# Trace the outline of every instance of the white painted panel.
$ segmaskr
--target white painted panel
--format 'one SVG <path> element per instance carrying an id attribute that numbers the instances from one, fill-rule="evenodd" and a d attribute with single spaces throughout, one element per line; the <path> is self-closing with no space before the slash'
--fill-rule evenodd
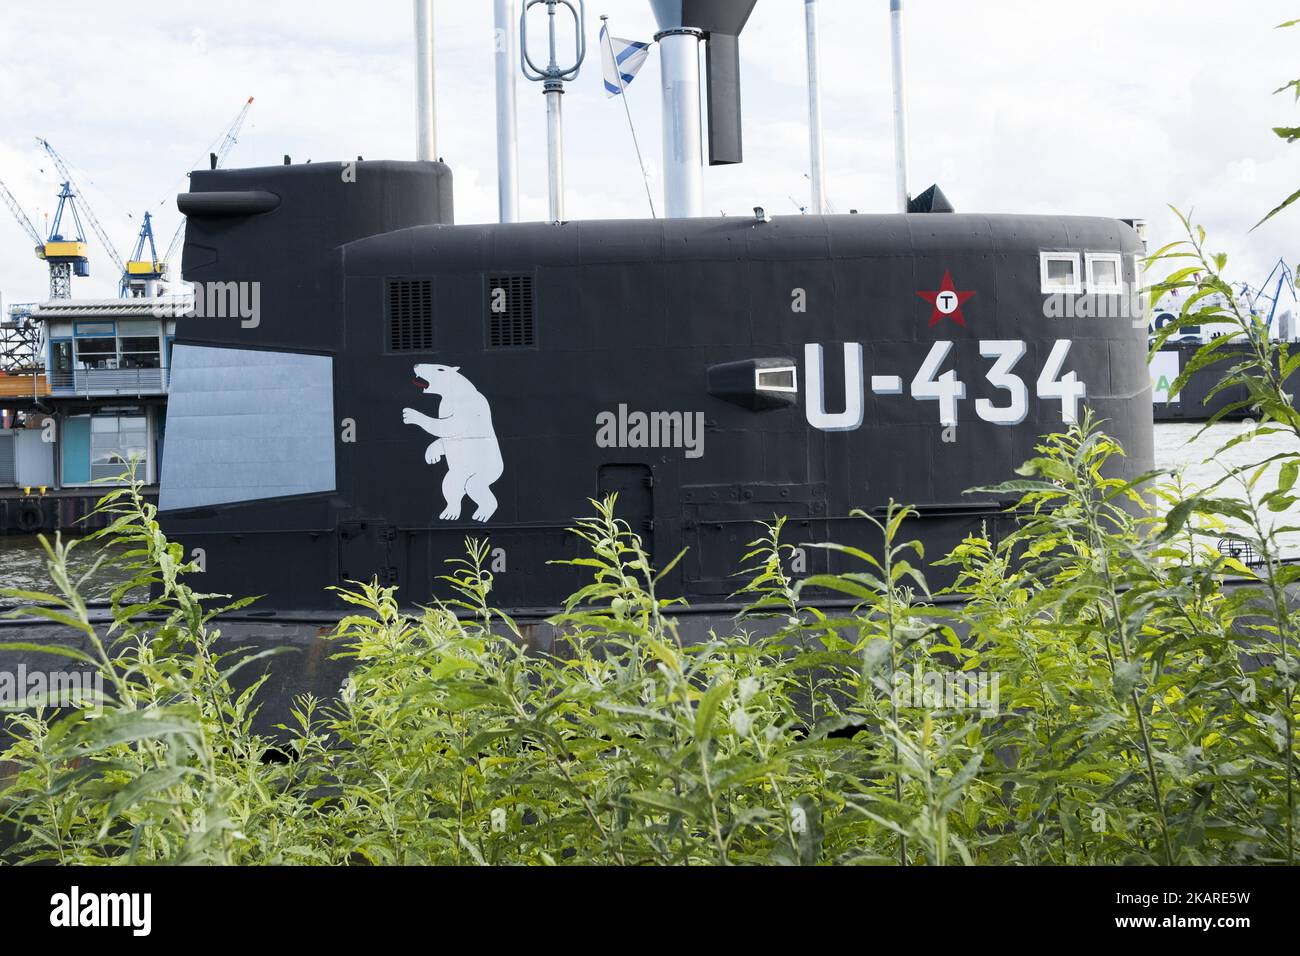
<path id="1" fill-rule="evenodd" d="M 160 491 L 160 509 L 168 510 L 332 491 L 335 487 L 332 357 L 294 353 L 176 344 L 173 353 L 173 368 L 166 424 L 166 460 Z"/>

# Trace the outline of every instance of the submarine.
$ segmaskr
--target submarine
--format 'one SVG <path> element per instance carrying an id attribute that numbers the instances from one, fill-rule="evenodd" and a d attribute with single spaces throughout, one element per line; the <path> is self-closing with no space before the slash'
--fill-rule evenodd
<path id="1" fill-rule="evenodd" d="M 1152 400 L 1145 329 L 1127 320 L 1063 316 L 1046 304 L 1059 295 L 1107 295 L 1138 284 L 1142 243 L 1128 222 L 1107 217 L 957 213 L 936 186 L 890 213 L 701 216 L 698 187 L 706 129 L 710 164 L 741 161 L 739 36 L 757 0 L 652 0 L 663 56 L 665 217 L 652 219 L 456 224 L 452 169 L 431 155 L 414 161 L 358 160 L 195 171 L 177 204 L 187 218 L 181 269 L 197 294 L 257 289 L 257 320 L 215 308 L 177 320 L 158 515 L 163 529 L 201 567 L 204 592 L 262 596 L 256 607 L 282 613 L 342 608 L 333 587 L 377 579 L 411 607 L 451 596 L 441 577 L 473 537 L 487 542 L 495 605 L 519 617 L 545 618 L 587 581 L 583 568 L 556 562 L 581 556 L 571 527 L 607 495 L 658 566 L 684 554 L 657 586 L 693 610 L 729 616 L 740 608 L 743 558 L 764 522 L 785 515 L 799 575 L 851 569 L 816 541 L 878 550 L 877 533 L 852 511 L 881 512 L 891 499 L 917 508 L 902 532 L 936 557 L 973 533 L 1004 536 L 1015 521 L 1006 501 L 967 490 L 1006 481 L 1044 435 L 1078 422 L 1088 407 L 1127 451 L 1116 473 L 1132 478 L 1153 468 Z M 705 54 L 706 90 L 688 82 Z"/>

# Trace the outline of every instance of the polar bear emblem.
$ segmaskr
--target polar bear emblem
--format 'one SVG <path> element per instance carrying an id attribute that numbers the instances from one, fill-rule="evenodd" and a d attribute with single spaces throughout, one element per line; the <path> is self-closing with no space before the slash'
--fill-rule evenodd
<path id="1" fill-rule="evenodd" d="M 405 424 L 418 426 L 435 438 L 425 451 L 425 462 L 434 465 L 446 458 L 448 469 L 441 485 L 446 504 L 439 517 L 444 520 L 457 520 L 460 516 L 463 499 L 467 494 L 477 507 L 473 514 L 474 521 L 486 522 L 496 510 L 499 504 L 489 487 L 503 474 L 503 461 L 491 418 L 491 411 L 487 400 L 467 378 L 460 374 L 459 367 L 431 364 L 422 364 L 414 366 L 415 382 L 426 394 L 440 395 L 439 417 L 432 417 L 409 407 L 402 409 L 402 419 Z"/>

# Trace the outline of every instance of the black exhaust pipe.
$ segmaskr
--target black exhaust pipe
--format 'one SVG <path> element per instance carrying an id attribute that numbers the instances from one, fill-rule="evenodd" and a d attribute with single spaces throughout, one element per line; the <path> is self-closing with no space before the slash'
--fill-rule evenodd
<path id="1" fill-rule="evenodd" d="M 651 0 L 661 28 L 685 27 L 701 31 L 706 42 L 706 95 L 708 108 L 709 165 L 737 164 L 743 162 L 740 66 L 738 48 L 738 38 L 758 0 Z"/>

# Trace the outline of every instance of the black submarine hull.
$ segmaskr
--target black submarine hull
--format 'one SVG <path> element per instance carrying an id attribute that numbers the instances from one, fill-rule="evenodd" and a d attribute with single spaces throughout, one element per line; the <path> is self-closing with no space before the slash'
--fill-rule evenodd
<path id="1" fill-rule="evenodd" d="M 440 164 L 368 162 L 195 172 L 189 195 L 184 274 L 198 289 L 242 283 L 257 291 L 259 316 L 191 316 L 178 321 L 160 502 L 162 527 L 204 566 L 203 591 L 265 596 L 260 604 L 273 609 L 338 607 L 329 586 L 376 577 L 413 605 L 448 596 L 438 579 L 472 536 L 489 541 L 495 603 L 518 612 L 545 613 L 586 582 L 585 570 L 551 562 L 580 555 L 570 526 L 595 510 L 589 500 L 617 492 L 619 512 L 661 565 L 686 550 L 659 590 L 695 604 L 733 607 L 743 556 L 765 520 L 788 515 L 785 539 L 792 544 L 834 541 L 873 549 L 875 532 L 851 510 L 879 510 L 892 498 L 920 511 L 904 532 L 936 556 L 984 526 L 995 537 L 1009 528 L 1004 502 L 967 490 L 1008 479 L 1044 434 L 1060 430 L 1090 407 L 1128 453 L 1117 468 L 1133 477 L 1153 466 L 1152 406 L 1144 330 L 1123 319 L 1064 318 L 1044 304 L 1043 253 L 1116 254 L 1130 283 L 1142 245 L 1129 225 L 1103 218 L 982 215 L 863 215 L 451 225 L 450 172 Z M 835 555 L 808 547 L 794 557 L 799 575 L 842 568 Z"/>
<path id="2" fill-rule="evenodd" d="M 1170 343 L 1162 346 L 1153 361 L 1153 378 L 1156 383 L 1153 421 L 1199 423 L 1208 421 L 1218 414 L 1221 420 L 1240 421 L 1258 416 L 1258 412 L 1248 403 L 1249 395 L 1245 385 L 1219 387 L 1228 369 L 1252 357 L 1249 345 L 1233 343 L 1220 348 L 1222 360 L 1193 372 L 1179 393 L 1169 396 L 1168 388 L 1204 343 Z M 1300 373 L 1294 373 L 1285 380 L 1285 390 L 1294 395 L 1300 387 Z"/>

